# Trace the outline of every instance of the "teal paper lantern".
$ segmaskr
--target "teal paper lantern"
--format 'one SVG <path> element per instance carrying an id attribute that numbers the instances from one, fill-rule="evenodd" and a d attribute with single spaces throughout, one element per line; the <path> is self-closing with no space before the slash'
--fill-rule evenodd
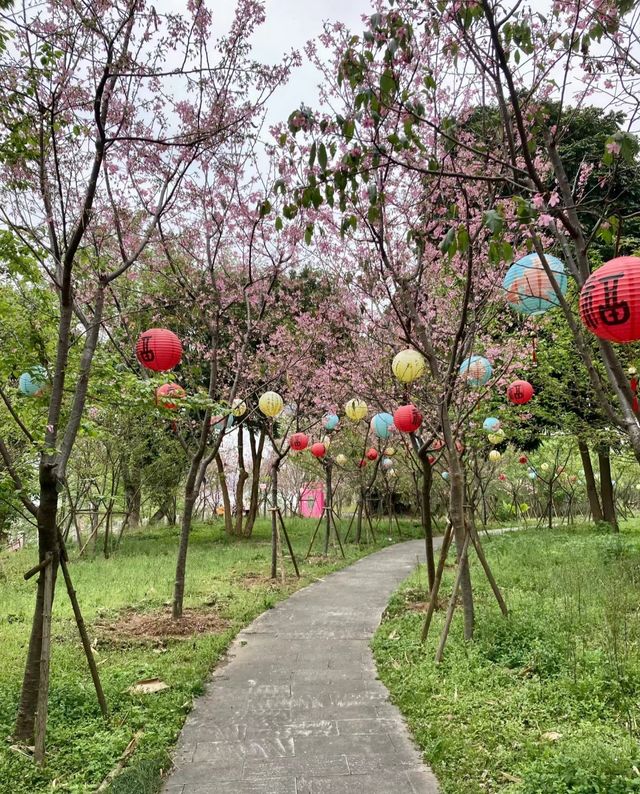
<path id="1" fill-rule="evenodd" d="M 449 478 L 449 472 L 447 471 L 443 471 L 441 474 L 442 480 L 443 478 L 446 482 Z"/>
<path id="2" fill-rule="evenodd" d="M 483 425 L 483 430 L 490 433 L 494 433 L 500 429 L 501 425 L 500 420 L 494 417 L 489 417 L 484 420 Z"/>
<path id="3" fill-rule="evenodd" d="M 531 469 L 528 471 L 528 475 L 529 479 L 534 480 L 537 478 L 537 473 L 533 470 Z"/>
<path id="4" fill-rule="evenodd" d="M 382 412 L 373 416 L 370 425 L 371 430 L 377 438 L 385 440 L 389 438 L 390 435 L 395 429 L 393 416 L 386 412 Z"/>
<path id="5" fill-rule="evenodd" d="M 26 396 L 41 396 L 47 384 L 47 373 L 44 367 L 40 366 L 35 366 L 20 375 L 18 383 L 19 391 Z"/>
<path id="6" fill-rule="evenodd" d="M 470 386 L 475 387 L 479 387 L 485 385 L 490 379 L 493 373 L 492 365 L 485 357 L 474 355 L 462 362 L 458 373 L 465 379 Z"/>
<path id="7" fill-rule="evenodd" d="M 509 268 L 503 282 L 503 287 L 508 304 L 517 312 L 527 315 L 534 315 L 541 314 L 559 305 L 558 299 L 554 289 L 538 255 L 533 253 L 519 259 Z M 562 294 L 566 294 L 567 288 L 567 279 L 564 263 L 556 257 L 549 255 L 545 255 L 549 268 L 553 273 Z"/>
<path id="8" fill-rule="evenodd" d="M 336 429 L 339 423 L 339 416 L 333 413 L 329 413 L 325 415 L 323 422 L 324 424 L 324 429 L 330 432 Z"/>

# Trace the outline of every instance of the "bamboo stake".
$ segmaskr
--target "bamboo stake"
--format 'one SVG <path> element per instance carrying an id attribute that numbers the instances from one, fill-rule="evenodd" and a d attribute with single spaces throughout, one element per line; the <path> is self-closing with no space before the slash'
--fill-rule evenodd
<path id="1" fill-rule="evenodd" d="M 441 552 L 432 588 L 429 597 L 429 603 L 421 635 L 421 643 L 426 641 L 434 611 L 436 607 L 438 595 L 452 537 L 452 524 L 449 522 L 446 527 L 441 549 Z"/>
<path id="2" fill-rule="evenodd" d="M 469 530 L 473 544 L 480 562 L 482 566 L 493 591 L 497 601 L 504 616 L 508 616 L 508 609 L 486 558 L 475 528 L 471 527 Z"/>
<path id="3" fill-rule="evenodd" d="M 435 663 L 440 664 L 443 654 L 456 606 L 457 596 L 460 586 L 465 562 L 467 555 L 470 538 L 470 534 L 467 532 L 463 545 L 458 563 L 458 568 L 452 594 L 449 603 L 444 625 L 435 658 Z"/>
<path id="4" fill-rule="evenodd" d="M 50 552 L 46 554 L 46 565 L 44 569 L 44 594 L 40 664 L 40 668 L 34 743 L 34 759 L 40 766 L 44 765 L 45 755 L 45 742 L 48 706 L 50 659 L 51 637 L 51 626 L 53 591 L 53 577 L 52 556 Z"/>

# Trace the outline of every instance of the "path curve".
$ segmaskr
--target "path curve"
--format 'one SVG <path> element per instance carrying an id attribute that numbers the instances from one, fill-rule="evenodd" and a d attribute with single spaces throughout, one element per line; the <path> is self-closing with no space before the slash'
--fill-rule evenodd
<path id="1" fill-rule="evenodd" d="M 379 682 L 369 643 L 392 593 L 424 556 L 424 541 L 411 541 L 388 547 L 299 591 L 259 617 L 236 636 L 225 661 L 218 667 L 204 695 L 198 699 L 183 728 L 174 758 L 176 768 L 163 787 L 164 794 L 392 794 L 437 794 L 437 783 L 431 771 L 424 765 L 397 708 L 389 702 L 387 689 Z"/>

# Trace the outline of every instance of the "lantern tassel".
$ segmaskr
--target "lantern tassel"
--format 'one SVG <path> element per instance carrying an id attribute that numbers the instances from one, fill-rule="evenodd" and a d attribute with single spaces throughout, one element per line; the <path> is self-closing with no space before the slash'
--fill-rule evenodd
<path id="1" fill-rule="evenodd" d="M 630 380 L 630 385 L 633 396 L 632 403 L 632 409 L 634 413 L 638 414 L 639 409 L 639 405 L 637 393 L 638 389 L 638 378 L 634 376 Z"/>
<path id="2" fill-rule="evenodd" d="M 532 359 L 533 363 L 537 363 L 537 338 L 536 334 L 534 334 L 532 340 Z"/>

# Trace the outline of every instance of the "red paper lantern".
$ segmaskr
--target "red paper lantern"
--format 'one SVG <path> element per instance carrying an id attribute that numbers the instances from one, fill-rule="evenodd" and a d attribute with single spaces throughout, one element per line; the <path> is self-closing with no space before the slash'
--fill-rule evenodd
<path id="1" fill-rule="evenodd" d="M 360 468 L 364 468 L 367 464 L 368 462 L 366 458 L 363 458 L 359 461 L 358 466 Z"/>
<path id="2" fill-rule="evenodd" d="M 413 404 L 409 404 L 397 408 L 393 415 L 395 428 L 402 432 L 414 432 L 421 426 L 423 416 Z"/>
<path id="3" fill-rule="evenodd" d="M 429 465 L 433 465 L 436 461 L 436 459 L 434 456 L 430 455 L 428 457 L 428 461 Z"/>
<path id="4" fill-rule="evenodd" d="M 366 458 L 371 461 L 375 461 L 378 457 L 378 453 L 376 449 L 372 447 L 366 453 Z"/>
<path id="5" fill-rule="evenodd" d="M 292 450 L 297 451 L 301 451 L 307 448 L 308 444 L 308 437 L 305 433 L 297 432 L 292 435 L 289 440 L 289 445 Z"/>
<path id="6" fill-rule="evenodd" d="M 431 446 L 432 450 L 438 451 L 444 447 L 444 442 L 440 439 L 435 439 Z"/>
<path id="7" fill-rule="evenodd" d="M 320 442 L 316 442 L 311 446 L 310 450 L 313 456 L 319 459 L 324 457 L 326 453 L 326 446 Z"/>
<path id="8" fill-rule="evenodd" d="M 528 459 L 526 455 L 521 455 L 518 460 L 520 464 L 524 464 L 523 465 L 528 463 Z"/>
<path id="9" fill-rule="evenodd" d="M 512 382 L 507 389 L 507 396 L 510 402 L 517 404 L 524 404 L 530 401 L 534 394 L 534 390 L 532 386 L 528 381 L 522 380 L 517 380 Z"/>
<path id="10" fill-rule="evenodd" d="M 141 364 L 148 369 L 160 372 L 171 370 L 180 363 L 182 355 L 182 345 L 179 338 L 172 332 L 167 329 L 157 328 L 152 328 L 142 333 L 136 344 L 136 355 Z"/>
<path id="11" fill-rule="evenodd" d="M 632 342 L 640 339 L 640 257 L 634 256 L 615 257 L 589 276 L 581 290 L 579 304 L 582 321 L 591 332 L 602 339 L 622 343 Z"/>
<path id="12" fill-rule="evenodd" d="M 503 472 L 498 475 L 498 479 L 501 481 L 506 481 L 506 476 Z"/>
<path id="13" fill-rule="evenodd" d="M 167 398 L 171 398 L 180 400 L 186 398 L 186 392 L 182 387 L 174 383 L 166 383 L 157 388 L 156 393 L 156 404 L 168 410 L 175 410 L 178 408 L 178 404 Z"/>
<path id="14" fill-rule="evenodd" d="M 458 453 L 461 454 L 463 453 L 465 448 L 463 443 L 456 439 L 455 443 L 455 447 Z"/>

